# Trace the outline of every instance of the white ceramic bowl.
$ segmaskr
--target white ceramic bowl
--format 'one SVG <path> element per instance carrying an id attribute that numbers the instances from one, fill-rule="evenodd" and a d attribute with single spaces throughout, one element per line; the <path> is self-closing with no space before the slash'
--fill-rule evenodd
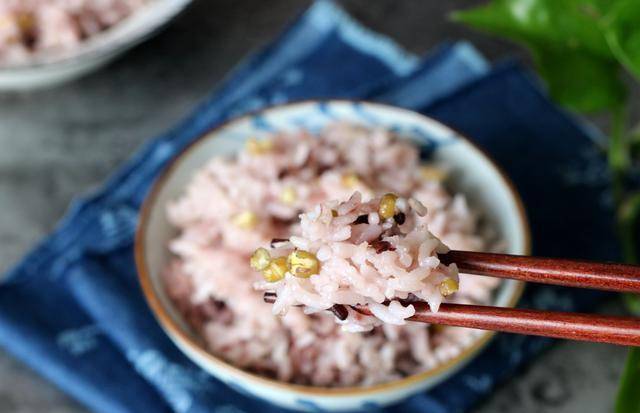
<path id="1" fill-rule="evenodd" d="M 519 197 L 509 181 L 489 158 L 475 146 L 452 130 L 434 120 L 408 110 L 379 104 L 347 101 L 310 101 L 271 107 L 230 121 L 206 134 L 197 140 L 176 158 L 155 183 L 143 206 L 135 246 L 137 268 L 144 292 L 152 310 L 167 334 L 187 356 L 204 369 L 233 388 L 285 407 L 312 411 L 345 410 L 389 404 L 436 385 L 467 363 L 494 335 L 489 331 L 479 336 L 474 343 L 457 357 L 431 370 L 388 383 L 367 387 L 332 389 L 288 384 L 243 371 L 210 354 L 182 318 L 165 293 L 160 274 L 170 258 L 167 248 L 168 242 L 176 233 L 167 220 L 165 212 L 167 203 L 181 194 L 195 171 L 205 164 L 212 156 L 231 155 L 242 148 L 245 138 L 281 131 L 305 128 L 315 132 L 328 123 L 341 120 L 369 126 L 383 126 L 432 150 L 434 159 L 453 167 L 452 186 L 469 197 L 471 205 L 481 210 L 484 215 L 498 230 L 507 245 L 507 252 L 515 254 L 530 254 L 528 223 Z M 523 284 L 512 280 L 502 283 L 495 298 L 496 306 L 514 306 L 522 292 Z"/>
<path id="2" fill-rule="evenodd" d="M 28 64 L 12 67 L 0 68 L 0 91 L 11 91 L 26 90 L 47 87 L 73 79 L 90 72 L 108 63 L 126 51 L 153 35 L 189 4 L 192 0 L 153 0 L 121 22 L 105 31 L 90 38 L 81 44 L 78 49 L 69 55 L 64 54 L 59 56 L 34 56 L 34 61 Z"/>

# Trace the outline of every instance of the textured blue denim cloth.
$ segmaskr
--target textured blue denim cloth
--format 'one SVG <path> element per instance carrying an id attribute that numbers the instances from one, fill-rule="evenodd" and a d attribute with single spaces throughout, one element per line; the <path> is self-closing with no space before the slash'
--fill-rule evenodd
<path id="1" fill-rule="evenodd" d="M 175 128 L 153 139 L 99 190 L 75 201 L 57 229 L 16 266 L 0 288 L 0 344 L 8 351 L 93 410 L 101 412 L 223 412 L 281 411 L 232 391 L 190 362 L 166 337 L 148 309 L 138 285 L 132 253 L 133 236 L 139 207 L 154 178 L 173 156 L 204 131 L 229 117 L 267 105 L 305 98 L 363 98 L 411 108 L 434 117 L 468 135 L 492 155 L 511 176 L 524 199 L 532 226 L 534 253 L 543 255 L 616 259 L 618 249 L 612 233 L 611 202 L 605 165 L 597 145 L 598 135 L 550 103 L 535 79 L 518 65 L 510 62 L 493 68 L 467 43 L 443 45 L 422 59 L 409 54 L 389 40 L 358 25 L 333 3 L 320 0 L 288 27 L 276 40 L 238 66 L 211 97 Z M 480 356 L 441 386 L 383 411 L 440 413 L 466 411 L 552 341 L 543 339 L 500 334 Z M 522 305 L 567 310 L 590 310 L 601 294 L 545 287 L 530 287 Z"/>

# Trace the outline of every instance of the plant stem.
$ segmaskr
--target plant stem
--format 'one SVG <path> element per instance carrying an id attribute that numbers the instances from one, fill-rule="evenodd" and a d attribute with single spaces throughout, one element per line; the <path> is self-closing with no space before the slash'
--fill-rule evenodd
<path id="1" fill-rule="evenodd" d="M 624 262 L 634 264 L 638 263 L 637 233 L 636 229 L 640 216 L 640 191 L 628 195 L 619 206 L 617 215 L 618 229 L 622 248 Z"/>
<path id="2" fill-rule="evenodd" d="M 612 175 L 612 188 L 614 200 L 617 210 L 621 204 L 624 190 L 624 178 L 630 164 L 628 149 L 628 144 L 625 139 L 624 134 L 626 119 L 626 111 L 624 107 L 620 106 L 612 110 L 611 133 L 608 154 L 608 159 L 609 165 Z"/>
<path id="3" fill-rule="evenodd" d="M 640 301 L 639 297 L 631 294 L 625 294 L 624 297 L 624 301 L 627 308 L 632 314 L 640 316 Z"/>
<path id="4" fill-rule="evenodd" d="M 615 409 L 615 413 L 636 413 L 640 411 L 640 392 L 637 390 L 640 389 L 640 348 L 631 348 L 628 355 L 626 364 L 621 379 L 621 385 L 618 392 Z"/>
<path id="5" fill-rule="evenodd" d="M 624 197 L 624 186 L 626 175 L 631 164 L 629 151 L 630 143 L 624 136 L 625 120 L 625 109 L 619 108 L 612 113 L 612 130 L 608 155 L 609 165 L 612 175 L 612 187 L 616 210 L 617 231 L 622 249 L 623 258 L 625 262 L 634 264 L 638 263 L 637 248 L 637 235 L 635 229 L 638 223 L 640 214 L 640 191 Z M 640 348 L 630 348 L 616 399 L 615 413 L 621 413 L 640 412 L 640 357 Z M 630 311 L 637 310 L 638 302 L 638 296 L 626 295 L 625 302 Z"/>

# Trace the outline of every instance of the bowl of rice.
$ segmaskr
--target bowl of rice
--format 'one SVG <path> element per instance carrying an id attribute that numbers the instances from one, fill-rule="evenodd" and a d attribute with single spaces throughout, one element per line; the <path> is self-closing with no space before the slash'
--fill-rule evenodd
<path id="1" fill-rule="evenodd" d="M 190 0 L 1 0 L 0 4 L 0 90 L 24 90 L 50 86 L 78 77 L 102 66 L 149 37 L 163 27 L 189 4 Z"/>
<path id="2" fill-rule="evenodd" d="M 173 342 L 195 363 L 232 388 L 284 407 L 308 411 L 351 410 L 387 405 L 437 385 L 466 364 L 490 341 L 492 332 L 406 322 L 410 308 L 388 299 L 420 296 L 436 312 L 440 301 L 514 307 L 523 291 L 522 282 L 459 274 L 454 266 L 443 266 L 436 255 L 450 249 L 530 254 L 530 232 L 522 203 L 512 184 L 491 159 L 466 138 L 433 119 L 408 110 L 376 103 L 333 100 L 299 102 L 276 106 L 233 119 L 197 139 L 171 162 L 154 184 L 143 205 L 135 245 L 136 264 L 144 294 L 156 318 Z M 335 303 L 367 303 L 377 317 L 366 319 L 352 312 L 326 312 Z M 275 305 L 264 302 L 264 292 L 277 286 L 279 296 Z"/>

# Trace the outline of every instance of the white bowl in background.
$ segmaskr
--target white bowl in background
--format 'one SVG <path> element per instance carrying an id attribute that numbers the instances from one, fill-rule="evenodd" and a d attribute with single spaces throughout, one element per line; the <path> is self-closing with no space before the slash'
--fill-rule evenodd
<path id="1" fill-rule="evenodd" d="M 69 54 L 65 53 L 51 56 L 35 54 L 33 60 L 25 64 L 7 67 L 0 67 L 0 91 L 15 91 L 35 89 L 51 86 L 74 79 L 95 70 L 111 61 L 126 51 L 150 37 L 163 27 L 189 4 L 192 0 L 153 0 L 122 21 L 107 30 L 91 37 L 79 45 L 78 49 Z"/>
<path id="2" fill-rule="evenodd" d="M 289 384 L 241 370 L 208 352 L 203 343 L 190 328 L 165 293 L 161 273 L 171 257 L 166 245 L 177 233 L 167 219 L 165 211 L 168 202 L 180 196 L 195 172 L 214 156 L 229 156 L 241 149 L 246 138 L 305 128 L 315 132 L 330 122 L 346 121 L 363 125 L 389 128 L 402 137 L 413 140 L 432 152 L 433 159 L 452 168 L 451 184 L 454 189 L 467 195 L 472 206 L 480 211 L 498 231 L 507 246 L 506 252 L 514 254 L 530 254 L 530 235 L 527 219 L 519 196 L 508 179 L 492 161 L 472 143 L 444 125 L 432 119 L 405 109 L 373 103 L 333 100 L 329 101 L 308 101 L 275 106 L 231 120 L 200 137 L 174 159 L 155 183 L 143 205 L 135 245 L 136 263 L 142 288 L 151 309 L 165 331 L 178 347 L 196 364 L 233 388 L 284 407 L 311 411 L 348 410 L 387 405 L 434 386 L 458 370 L 476 355 L 495 333 L 485 332 L 475 338 L 473 343 L 458 356 L 430 370 L 391 382 L 367 387 L 337 388 L 326 388 Z M 522 293 L 523 283 L 509 280 L 502 283 L 495 297 L 495 306 L 514 306 Z"/>

